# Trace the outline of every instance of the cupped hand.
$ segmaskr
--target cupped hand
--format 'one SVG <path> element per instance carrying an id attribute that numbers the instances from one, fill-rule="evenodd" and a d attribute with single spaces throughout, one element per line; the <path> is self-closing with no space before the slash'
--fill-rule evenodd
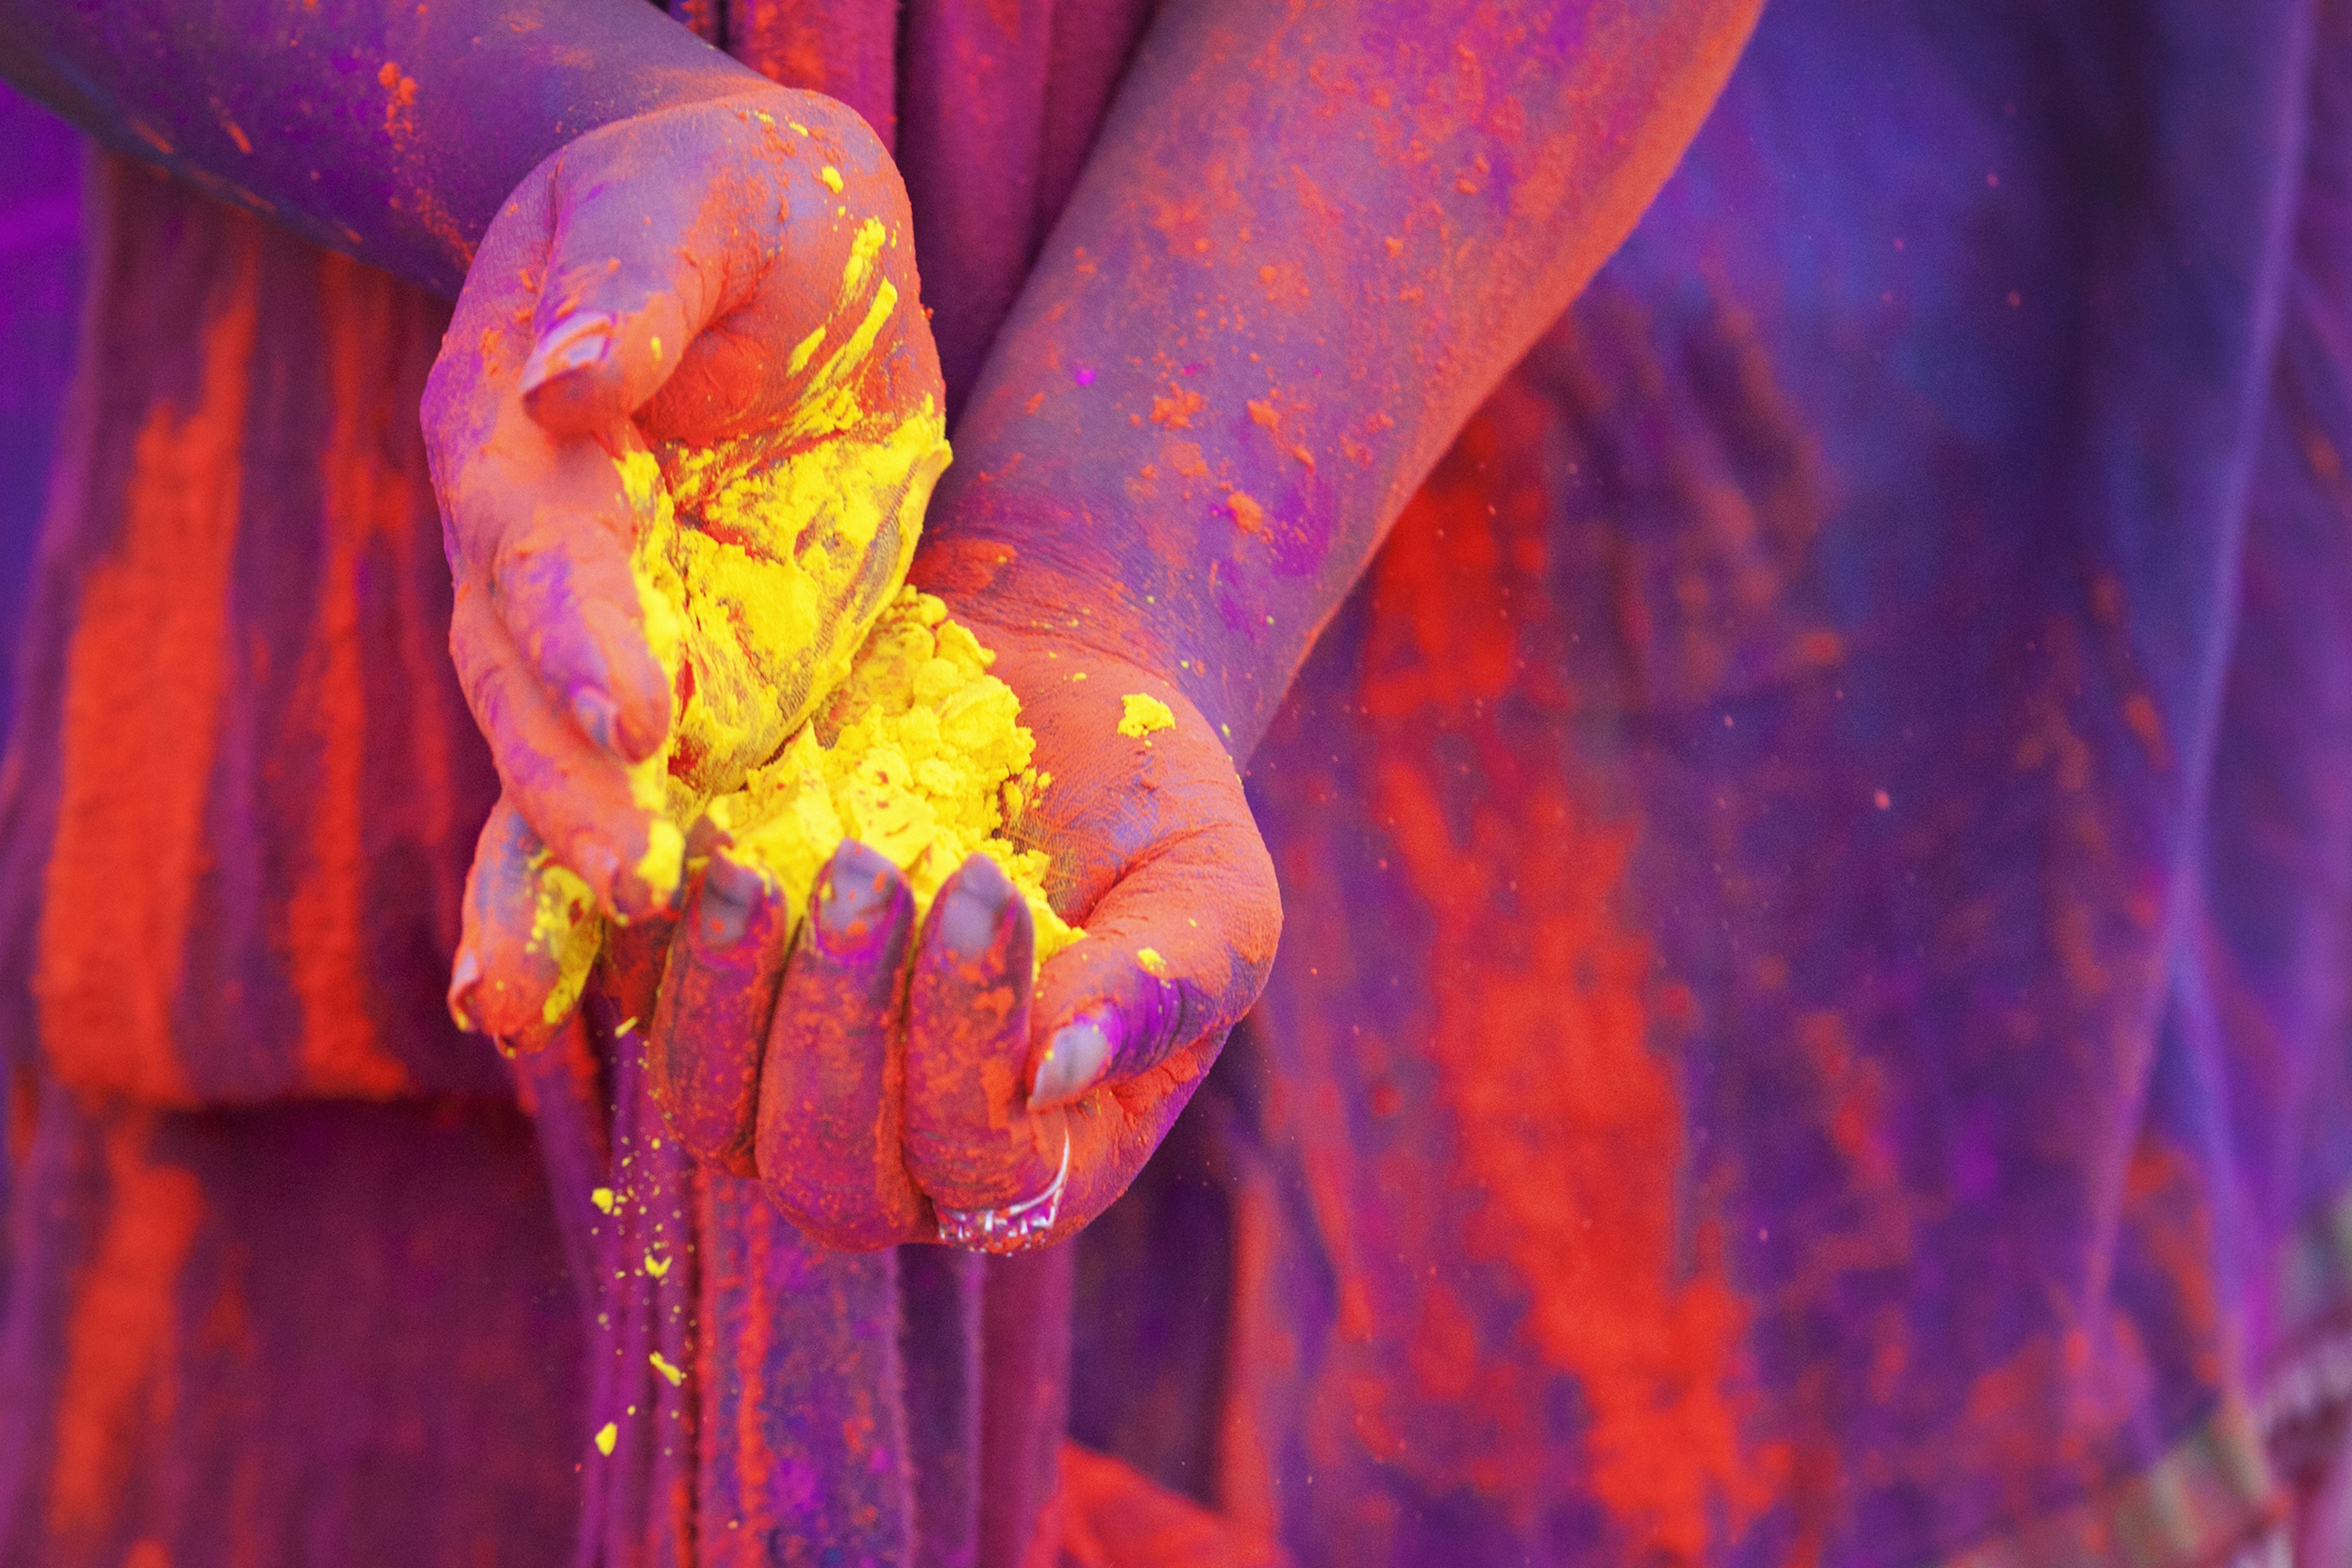
<path id="1" fill-rule="evenodd" d="M 874 850 L 845 842 L 823 871 L 800 927 L 771 881 L 718 852 L 691 889 L 671 945 L 649 1043 L 654 1087 L 674 1135 L 698 1157 L 757 1179 L 801 1228 L 825 1246 L 858 1250 L 940 1236 L 1003 1249 L 1059 1238 L 1101 1212 L 1132 1180 L 1265 983 L 1281 923 L 1274 872 L 1229 755 L 1208 723 L 1168 682 L 1116 658 L 1038 632 L 971 619 L 1037 740 L 1034 768 L 1050 780 L 1024 805 L 1012 836 L 1052 854 L 1054 900 L 1087 934 L 1036 971 L 1030 910 L 993 862 L 975 856 L 945 882 L 922 921 L 901 873 Z M 1053 1199 L 1003 1216 L 1060 1186 Z"/>
<path id="2" fill-rule="evenodd" d="M 425 395 L 423 415 L 456 590 L 451 647 L 472 710 L 493 750 L 505 795 L 478 847 L 467 919 L 531 922 L 536 868 L 550 856 L 577 874 L 604 912 L 630 919 L 675 897 L 677 841 L 633 765 L 663 752 L 692 674 L 667 672 L 655 650 L 630 552 L 655 503 L 643 478 L 625 483 L 623 459 L 675 443 L 694 447 L 812 426 L 811 404 L 843 395 L 835 350 L 866 329 L 855 393 L 868 403 L 937 394 L 938 361 L 918 300 L 906 194 L 885 149 L 853 111 L 818 94 L 760 88 L 615 122 L 575 140 L 522 182 L 489 228 L 473 263 Z M 497 999 L 545 994 L 516 931 L 470 930 L 452 997 L 461 1015 L 506 1035 Z M 876 268 L 903 305 L 845 321 L 845 279 Z M 884 597 L 908 542 L 893 526 L 875 539 L 871 592 Z M 859 234 L 879 220 L 891 243 L 856 262 Z"/>

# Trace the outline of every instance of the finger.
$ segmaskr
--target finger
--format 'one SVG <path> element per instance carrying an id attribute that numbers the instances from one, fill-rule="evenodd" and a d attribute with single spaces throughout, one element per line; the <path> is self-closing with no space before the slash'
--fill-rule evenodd
<path id="1" fill-rule="evenodd" d="M 804 931 L 787 963 L 761 1078 L 756 1149 L 761 1176 L 778 1206 L 814 1240 L 843 1250 L 871 1250 L 927 1234 L 927 1213 L 901 1156 L 903 1055 L 897 1044 L 902 986 L 915 924 L 912 893 L 895 866 L 877 852 L 853 841 L 842 844 L 817 881 Z"/>
<path id="2" fill-rule="evenodd" d="M 993 861 L 975 855 L 947 879 L 937 896 L 915 959 L 908 992 L 905 1147 L 915 1181 L 935 1204 L 961 1210 L 994 1207 L 1031 1195 L 1054 1181 L 1063 1154 L 1057 1129 L 1042 1127 L 1024 1112 L 1023 1074 L 1028 1039 L 1034 938 L 1028 906 Z"/>
<path id="3" fill-rule="evenodd" d="M 1086 937 L 1048 962 L 1038 980 L 1027 1084 L 1029 1107 L 1036 1111 L 1076 1102 L 1098 1085 L 1140 1075 L 1188 1043 L 1210 1035 L 1220 1040 L 1254 1004 L 1271 968 L 1282 922 L 1276 874 L 1231 768 L 1189 769 L 1181 780 L 1162 774 L 1154 806 L 1196 826 L 1142 848 L 1086 914 Z"/>
<path id="4" fill-rule="evenodd" d="M 753 1155 L 760 1068 L 792 932 L 792 913 L 780 886 L 756 869 L 719 853 L 690 888 L 662 977 L 649 1044 L 651 1089 L 673 1133 L 689 1154 L 740 1176 L 757 1173 Z"/>
<path id="5" fill-rule="evenodd" d="M 453 969 L 447 1005 L 462 1028 L 489 1035 L 509 1050 L 534 1051 L 545 1044 L 574 1012 L 603 928 L 587 886 L 555 864 L 509 797 L 500 796 L 482 831 L 466 885 L 461 943 Z"/>
<path id="6" fill-rule="evenodd" d="M 549 170 L 544 166 L 524 182 L 489 226 L 427 384 L 421 413 L 444 523 L 445 549 L 457 579 L 488 584 L 512 636 L 555 700 L 597 742 L 634 761 L 653 753 L 668 732 L 670 681 L 649 647 L 629 559 L 641 517 L 653 503 L 650 455 L 641 457 L 635 496 L 619 462 L 644 446 L 624 424 L 591 438 L 555 438 L 528 416 L 517 394 L 530 344 L 527 324 L 540 300 L 555 216 Z"/>
<path id="7" fill-rule="evenodd" d="M 574 435 L 601 430 L 635 413 L 676 371 L 690 341 L 748 293 L 761 270 L 763 237 L 773 233 L 772 216 L 750 208 L 745 195 L 765 185 L 734 170 L 716 169 L 706 178 L 646 178 L 645 171 L 662 166 L 665 142 L 689 133 L 695 116 L 641 121 L 626 139 L 590 137 L 561 157 L 551 171 L 554 224 L 544 287 L 535 316 L 535 342 L 523 369 L 520 389 L 533 417 L 553 434 Z M 711 160 L 708 146 L 697 146 L 669 167 L 694 168 Z"/>
<path id="8" fill-rule="evenodd" d="M 467 464 L 444 496 L 465 534 L 487 539 L 487 577 L 497 613 L 540 681 L 591 742 L 632 762 L 652 754 L 668 734 L 672 708 L 671 681 L 652 648 L 632 556 L 636 532 L 656 504 L 657 470 L 635 433 L 623 425 L 606 441 L 581 438 L 553 440 L 518 415 L 500 421 L 489 445 Z"/>
<path id="9" fill-rule="evenodd" d="M 636 802 L 626 772 L 615 756 L 593 745 L 554 706 L 509 640 L 505 626 L 478 589 L 461 582 L 452 611 L 451 650 L 470 709 L 489 742 L 507 796 L 558 860 L 583 879 L 604 910 L 625 920 L 642 917 L 672 902 L 682 876 L 682 838 L 675 826 Z"/>

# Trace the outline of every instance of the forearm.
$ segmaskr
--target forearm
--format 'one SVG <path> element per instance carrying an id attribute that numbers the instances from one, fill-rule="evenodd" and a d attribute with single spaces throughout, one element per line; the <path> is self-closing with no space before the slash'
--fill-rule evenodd
<path id="1" fill-rule="evenodd" d="M 548 154 L 582 132 L 629 114 L 755 86 L 761 80 L 641 0 L 435 0 L 429 6 L 373 0 L 245 0 L 236 5 L 193 5 L 189 0 L 108 0 L 66 6 L 52 0 L 0 0 L 0 75 L 110 144 L 335 247 L 452 296 L 497 205 Z"/>
<path id="2" fill-rule="evenodd" d="M 936 584 L 1033 617 L 1056 616 L 1166 673 L 1245 755 L 1320 626 L 1462 421 L 1630 231 L 1711 105 L 1752 25 L 1760 0 L 1514 0 L 1412 6 L 1375 0 L 1287 9 L 1251 0 L 1173 6 L 1147 40 L 1072 204 L 996 347 L 961 426 L 921 572 Z"/>

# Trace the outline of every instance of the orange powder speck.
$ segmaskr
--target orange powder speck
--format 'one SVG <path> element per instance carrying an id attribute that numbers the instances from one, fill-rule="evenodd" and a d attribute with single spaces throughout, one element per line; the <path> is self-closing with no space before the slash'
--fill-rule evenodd
<path id="1" fill-rule="evenodd" d="M 2168 755 L 2161 719 L 2151 699 L 2144 692 L 2136 692 L 2126 700 L 2122 711 L 2126 723 L 2146 749 L 2153 762 L 2160 767 L 2165 765 Z"/>
<path id="2" fill-rule="evenodd" d="M 1245 492 L 1236 489 L 1227 497 L 1226 506 L 1235 524 L 1245 532 L 1263 537 L 1267 534 L 1263 506 Z"/>
<path id="3" fill-rule="evenodd" d="M 1152 422 L 1174 428 L 1191 428 L 1192 416 L 1205 406 L 1205 398 L 1199 393 L 1189 388 L 1179 388 L 1171 395 L 1154 397 L 1150 416 Z"/>

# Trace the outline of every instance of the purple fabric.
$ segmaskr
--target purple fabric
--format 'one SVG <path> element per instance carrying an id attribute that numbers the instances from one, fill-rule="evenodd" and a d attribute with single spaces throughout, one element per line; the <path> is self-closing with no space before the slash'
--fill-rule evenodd
<path id="1" fill-rule="evenodd" d="M 2352 517 L 2344 481 L 2352 28 L 2340 7 L 2008 3 L 1960 8 L 1786 0 L 1770 7 L 1725 98 L 1633 239 L 1466 430 L 1316 651 L 1249 777 L 1284 881 L 1287 927 L 1274 984 L 1196 1110 L 1237 1239 L 1222 1342 L 1102 1314 L 1185 1292 L 1189 1268 L 1145 1246 L 1089 1274 L 1080 1367 L 1160 1344 L 1178 1363 L 1125 1382 L 1079 1376 L 1080 1436 L 1159 1460 L 1162 1479 L 1273 1520 L 1305 1563 L 1635 1561 L 2203 1564 L 2254 1547 L 2282 1513 L 2295 1432 L 2341 1407 L 2352 1143 L 2345 956 L 2352 944 Z M 1206 1478 L 1155 1422 L 1203 1352 L 1235 1374 Z M 1163 1162 L 1143 1198 L 1170 1221 L 1215 1230 Z"/>
<path id="2" fill-rule="evenodd" d="M 80 287 L 80 138 L 66 124 L 0 86 L 0 647 L 13 654 L 71 359 Z M 15 705 L 14 676 L 0 681 L 0 737 L 4 737 Z"/>

